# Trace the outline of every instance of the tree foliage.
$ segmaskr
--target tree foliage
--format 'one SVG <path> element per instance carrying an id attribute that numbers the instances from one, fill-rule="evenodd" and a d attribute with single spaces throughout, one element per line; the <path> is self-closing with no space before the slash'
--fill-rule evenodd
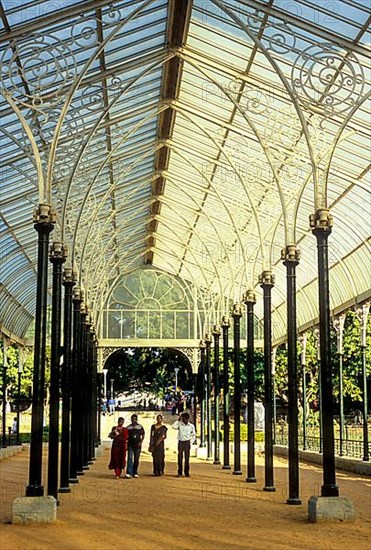
<path id="1" fill-rule="evenodd" d="M 155 393 L 162 398 L 166 391 L 166 387 L 175 385 L 175 367 L 179 367 L 178 376 L 178 385 L 183 389 L 192 389 L 191 366 L 186 356 L 178 350 L 153 348 L 133 348 L 131 349 L 122 349 L 112 354 L 108 359 L 105 366 L 108 370 L 107 378 L 114 380 L 114 390 L 116 394 L 125 391 L 135 390 L 140 391 L 146 390 Z"/>

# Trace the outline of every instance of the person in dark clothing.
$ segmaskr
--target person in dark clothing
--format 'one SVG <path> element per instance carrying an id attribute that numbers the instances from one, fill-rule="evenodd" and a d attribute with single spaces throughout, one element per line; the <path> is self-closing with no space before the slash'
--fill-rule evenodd
<path id="1" fill-rule="evenodd" d="M 131 423 L 128 427 L 128 455 L 127 472 L 126 477 L 129 478 L 133 477 L 138 478 L 139 477 L 138 472 L 139 459 L 141 450 L 142 442 L 144 438 L 145 434 L 144 428 L 138 423 L 138 418 L 135 414 L 131 416 Z"/>
<path id="2" fill-rule="evenodd" d="M 165 454 L 164 441 L 167 436 L 167 427 L 163 425 L 163 418 L 161 414 L 156 417 L 157 422 L 151 426 L 150 442 L 150 446 L 149 448 L 152 453 L 153 459 L 153 473 L 156 477 L 164 474 L 165 460 Z"/>

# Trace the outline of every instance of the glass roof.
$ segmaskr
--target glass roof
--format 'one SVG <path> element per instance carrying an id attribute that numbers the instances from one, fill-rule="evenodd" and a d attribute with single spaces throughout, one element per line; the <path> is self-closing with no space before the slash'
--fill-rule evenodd
<path id="1" fill-rule="evenodd" d="M 1 0 L 0 37 L 1 92 L 1 229 L 0 328 L 23 338 L 35 312 L 37 236 L 32 223 L 32 210 L 44 201 L 52 205 L 58 217 L 51 239 L 66 242 L 69 252 L 67 264 L 73 266 L 96 319 L 118 278 L 145 265 L 167 271 L 197 285 L 222 305 L 239 300 L 246 288 L 255 288 L 258 295 L 256 313 L 261 318 L 263 311 L 258 276 L 264 269 L 272 269 L 277 279 L 273 293 L 273 337 L 278 342 L 286 333 L 286 277 L 280 250 L 287 244 L 297 244 L 302 253 L 297 273 L 299 330 L 317 322 L 316 241 L 309 228 L 309 216 L 320 208 L 329 208 L 335 222 L 330 240 L 330 273 L 331 307 L 334 313 L 370 297 L 370 184 L 369 179 L 370 65 L 369 0 L 338 0 L 334 2 L 267 0 L 142 0 L 72 0 L 64 2 L 61 10 L 54 1 L 24 0 L 22 4 Z"/>

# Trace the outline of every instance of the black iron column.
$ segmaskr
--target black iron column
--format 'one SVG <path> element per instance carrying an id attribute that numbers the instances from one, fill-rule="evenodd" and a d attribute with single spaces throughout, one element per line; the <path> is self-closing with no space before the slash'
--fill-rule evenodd
<path id="1" fill-rule="evenodd" d="M 300 255 L 296 245 L 288 245 L 282 250 L 281 257 L 286 268 L 287 298 L 287 355 L 288 377 L 288 422 L 289 434 L 288 449 L 289 471 L 289 497 L 286 502 L 291 505 L 300 505 L 301 501 L 299 497 L 299 459 L 298 436 L 298 371 L 297 366 L 298 362 L 297 343 L 296 300 L 296 268 L 299 263 Z"/>
<path id="2" fill-rule="evenodd" d="M 102 387 L 103 373 L 99 372 L 97 372 L 97 426 L 96 447 L 97 447 L 101 445 L 101 426 L 102 406 Z"/>
<path id="3" fill-rule="evenodd" d="M 91 458 L 93 462 L 95 459 L 95 449 L 97 441 L 97 373 L 96 350 L 96 336 L 94 327 L 92 327 L 91 332 L 91 362 L 92 360 L 91 369 L 92 373 L 91 386 L 91 432 L 90 436 L 91 442 Z"/>
<path id="4" fill-rule="evenodd" d="M 193 373 L 193 422 L 195 427 L 195 431 L 197 435 L 197 373 Z"/>
<path id="5" fill-rule="evenodd" d="M 51 356 L 50 369 L 49 430 L 48 459 L 48 476 L 47 495 L 54 496 L 57 500 L 58 494 L 58 476 L 59 454 L 59 409 L 60 387 L 60 370 L 61 348 L 61 316 L 62 266 L 66 259 L 67 255 L 66 249 L 61 242 L 53 242 L 50 251 L 50 260 L 53 266 L 52 282 L 52 309 L 51 332 Z"/>
<path id="6" fill-rule="evenodd" d="M 2 368 L 2 447 L 7 447 L 6 432 L 6 399 L 7 377 L 7 369 L 5 353 L 6 353 L 6 347 L 5 344 L 3 348 L 4 350 L 4 356 Z"/>
<path id="7" fill-rule="evenodd" d="M 93 397 L 94 397 L 94 386 L 96 380 L 94 370 L 94 330 L 92 324 L 92 316 L 88 315 L 89 322 L 87 325 L 88 334 L 87 332 L 88 342 L 87 341 L 88 349 L 88 357 L 87 370 L 88 374 L 87 387 L 87 394 L 88 414 L 87 418 L 88 432 L 88 461 L 90 465 L 95 459 L 95 446 L 94 441 L 96 408 Z"/>
<path id="8" fill-rule="evenodd" d="M 276 490 L 274 486 L 273 457 L 273 441 L 272 422 L 273 400 L 272 375 L 272 351 L 271 306 L 271 290 L 274 285 L 274 276 L 270 270 L 264 270 L 258 279 L 263 290 L 264 316 L 264 382 L 265 404 L 265 485 L 263 491 L 272 492 Z"/>
<path id="9" fill-rule="evenodd" d="M 230 424 L 229 414 L 230 410 L 229 374 L 228 369 L 228 344 L 229 346 L 228 337 L 228 333 L 230 325 L 229 317 L 223 316 L 221 325 L 223 336 L 223 465 L 222 469 L 230 469 L 229 458 L 229 446 Z"/>
<path id="10" fill-rule="evenodd" d="M 88 444 L 89 440 L 89 431 L 88 418 L 89 414 L 88 395 L 88 381 L 89 377 L 88 368 L 89 359 L 88 336 L 88 332 L 90 332 L 90 326 L 88 318 L 88 309 L 86 304 L 84 301 L 81 305 L 80 319 L 81 317 L 81 327 L 82 373 L 81 398 L 81 412 L 82 446 L 82 460 L 83 470 L 89 470 Z"/>
<path id="11" fill-rule="evenodd" d="M 321 355 L 320 360 L 321 399 L 322 413 L 323 449 L 323 484 L 321 490 L 321 496 L 339 496 L 339 491 L 336 481 L 335 464 L 334 441 L 333 410 L 333 397 L 331 363 L 330 334 L 330 313 L 329 290 L 328 245 L 328 238 L 331 233 L 332 219 L 327 209 L 322 209 L 310 216 L 310 224 L 313 232 L 317 240 L 318 262 L 319 304 L 319 322 Z"/>
<path id="12" fill-rule="evenodd" d="M 214 338 L 214 364 L 213 375 L 214 397 L 214 430 L 215 434 L 214 439 L 214 464 L 220 465 L 220 435 L 219 412 L 219 364 L 220 342 L 220 337 L 221 333 L 219 325 L 214 325 L 212 333 Z"/>
<path id="13" fill-rule="evenodd" d="M 233 328 L 234 330 L 233 337 L 234 335 L 234 466 L 233 475 L 242 475 L 241 464 L 240 435 L 240 416 L 241 398 L 240 375 L 240 319 L 242 315 L 241 307 L 238 303 L 233 305 L 232 315 L 234 322 Z"/>
<path id="14" fill-rule="evenodd" d="M 343 333 L 345 321 L 345 315 L 340 315 L 339 317 L 333 320 L 333 325 L 335 329 L 337 336 L 337 352 L 339 360 L 339 427 L 340 443 L 339 456 L 343 456 L 345 435 L 344 430 L 344 410 L 343 387 Z"/>
<path id="15" fill-rule="evenodd" d="M 255 388 L 254 365 L 254 306 L 256 302 L 256 298 L 255 294 L 252 290 L 248 290 L 243 296 L 243 300 L 246 306 L 247 354 L 247 394 L 248 398 L 247 417 L 248 445 L 247 451 L 248 455 L 247 474 L 246 482 L 252 483 L 256 482 L 255 471 L 255 425 L 254 410 Z"/>
<path id="16" fill-rule="evenodd" d="M 362 397 L 363 435 L 363 461 L 369 461 L 369 451 L 368 428 L 368 410 L 367 387 L 366 351 L 367 343 L 366 339 L 367 331 L 367 320 L 370 306 L 367 302 L 357 311 L 357 315 L 360 322 L 360 327 L 361 331 L 360 335 L 362 360 Z"/>
<path id="17" fill-rule="evenodd" d="M 205 362 L 206 347 L 202 339 L 199 344 L 200 346 L 200 358 L 201 362 L 200 366 L 201 374 L 201 407 L 200 440 L 200 447 L 206 447 L 205 435 L 206 436 L 206 383 L 205 370 L 205 366 L 206 360 Z"/>
<path id="18" fill-rule="evenodd" d="M 43 496 L 44 490 L 42 483 L 42 455 L 43 433 L 43 416 L 45 385 L 46 332 L 47 318 L 47 296 L 48 274 L 48 257 L 49 237 L 55 222 L 55 213 L 49 204 L 40 204 L 38 209 L 34 213 L 34 225 L 38 235 L 38 256 L 35 325 L 34 356 L 31 435 L 29 467 L 29 483 L 26 489 L 26 496 Z"/>
<path id="19" fill-rule="evenodd" d="M 18 349 L 18 369 L 17 376 L 18 374 L 17 385 L 18 406 L 17 409 L 17 425 L 16 440 L 16 444 L 19 445 L 21 444 L 20 435 L 20 409 L 21 387 L 21 381 L 23 369 L 23 361 L 22 352 L 24 351 L 19 348 Z"/>
<path id="20" fill-rule="evenodd" d="M 61 377 L 62 399 L 62 426 L 61 449 L 60 484 L 59 493 L 67 493 L 71 491 L 69 487 L 70 467 L 70 452 L 71 436 L 70 432 L 71 412 L 71 380 L 72 358 L 72 289 L 76 282 L 76 278 L 71 268 L 65 268 L 63 277 L 64 295 L 64 312 L 63 335 L 63 361 Z"/>
<path id="21" fill-rule="evenodd" d="M 71 394 L 72 398 L 71 415 L 71 441 L 70 464 L 70 483 L 78 483 L 77 473 L 78 471 L 78 463 L 79 449 L 81 445 L 79 425 L 80 421 L 80 387 L 81 383 L 80 376 L 81 361 L 80 350 L 80 309 L 82 300 L 81 297 L 81 292 L 79 287 L 73 287 L 73 342 L 72 359 L 71 382 Z M 83 474 L 81 465 L 80 475 Z"/>
<path id="22" fill-rule="evenodd" d="M 206 347 L 205 359 L 206 365 L 206 409 L 207 439 L 207 459 L 211 460 L 212 456 L 212 412 L 211 389 L 211 345 L 212 339 L 209 334 L 205 334 L 204 340 Z"/>

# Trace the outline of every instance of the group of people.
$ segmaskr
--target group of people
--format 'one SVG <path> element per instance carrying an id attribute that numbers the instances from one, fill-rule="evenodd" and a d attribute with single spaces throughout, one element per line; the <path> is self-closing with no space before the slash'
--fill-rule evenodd
<path id="1" fill-rule="evenodd" d="M 171 410 L 172 415 L 180 414 L 182 412 L 186 409 L 191 407 L 191 396 L 186 394 L 182 392 L 178 392 L 171 394 L 166 394 L 165 399 L 165 406 L 166 410 Z"/>
<path id="2" fill-rule="evenodd" d="M 141 451 L 142 444 L 145 434 L 144 428 L 138 422 L 138 418 L 135 414 L 131 416 L 131 423 L 128 427 L 124 427 L 124 417 L 119 417 L 117 426 L 113 426 L 109 436 L 113 441 L 111 451 L 111 458 L 108 468 L 115 471 L 115 478 L 120 478 L 127 462 L 126 474 L 125 477 L 130 478 L 135 478 L 139 477 L 138 472 L 139 459 Z"/>
<path id="3" fill-rule="evenodd" d="M 117 426 L 113 427 L 109 435 L 112 440 L 111 456 L 108 468 L 113 471 L 116 478 L 120 478 L 126 466 L 125 478 L 138 478 L 139 459 L 145 434 L 144 428 L 139 424 L 137 414 L 131 415 L 131 422 L 126 428 L 124 425 L 124 417 L 119 417 Z M 178 431 L 178 477 L 183 476 L 183 457 L 184 459 L 184 475 L 190 478 L 190 466 L 189 462 L 191 446 L 196 439 L 195 427 L 190 421 L 190 416 L 188 412 L 180 413 L 178 420 L 171 426 Z M 150 440 L 148 450 L 152 453 L 153 463 L 153 475 L 157 477 L 163 475 L 165 470 L 165 446 L 164 442 L 167 437 L 167 428 L 163 422 L 163 417 L 160 413 L 156 418 L 156 423 L 151 426 L 150 435 Z"/>

